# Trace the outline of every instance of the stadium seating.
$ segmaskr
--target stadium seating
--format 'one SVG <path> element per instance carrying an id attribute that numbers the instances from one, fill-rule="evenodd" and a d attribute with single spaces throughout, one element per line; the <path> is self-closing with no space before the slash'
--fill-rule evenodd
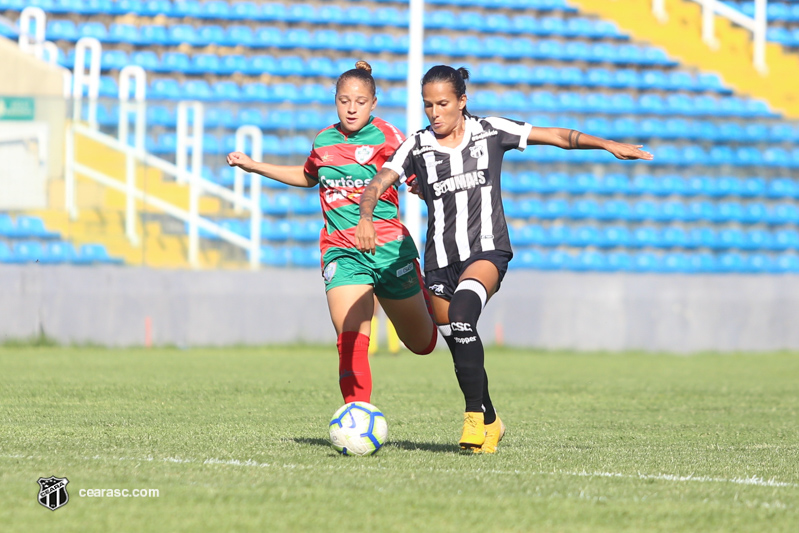
<path id="1" fill-rule="evenodd" d="M 646 43 L 633 42 L 612 23 L 583 14 L 562 0 L 427 0 L 425 49 L 432 60 L 471 67 L 469 109 L 477 114 L 496 113 L 525 120 L 537 125 L 576 128 L 604 137 L 645 143 L 657 159 L 644 165 L 623 165 L 602 151 L 565 151 L 541 146 L 507 154 L 503 179 L 505 206 L 518 256 L 512 266 L 548 269 L 653 272 L 788 272 L 796 268 L 799 187 L 793 177 L 799 167 L 799 127 L 774 113 L 765 102 L 734 94 L 715 73 L 690 71 Z M 336 121 L 330 108 L 335 77 L 365 51 L 378 81 L 379 115 L 406 129 L 407 6 L 392 2 L 361 0 L 338 3 L 130 0 L 36 0 L 48 13 L 47 37 L 58 43 L 62 65 L 74 64 L 74 42 L 83 35 L 97 37 L 103 44 L 101 93 L 111 98 L 117 95 L 117 72 L 130 62 L 148 70 L 148 150 L 172 159 L 176 145 L 176 102 L 189 98 L 205 102 L 207 176 L 228 187 L 233 185 L 233 171 L 224 165 L 223 155 L 234 146 L 233 132 L 241 124 L 253 124 L 264 130 L 264 158 L 299 165 L 310 148 L 314 132 Z M 263 178 L 264 264 L 318 266 L 311 250 L 320 226 L 318 198 Z M 75 263 L 95 252 L 56 246 L 61 236 L 41 232 L 42 225 L 0 217 L 0 258 L 17 256 L 17 244 L 36 238 L 44 248 L 22 245 L 23 251 Z M 769 3 L 770 40 L 799 47 L 799 6 L 777 1 Z M 113 98 L 98 108 L 98 121 L 105 130 L 114 131 L 120 111 Z M 0 0 L 0 11 L 13 20 L 26 3 L 15 0 Z M 249 222 L 220 217 L 224 228 L 248 236 Z M 727 3 L 751 14 L 752 1 Z"/>

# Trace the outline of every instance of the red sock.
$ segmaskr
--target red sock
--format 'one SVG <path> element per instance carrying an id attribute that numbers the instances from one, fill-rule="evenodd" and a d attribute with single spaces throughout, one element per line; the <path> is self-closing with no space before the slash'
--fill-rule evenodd
<path id="1" fill-rule="evenodd" d="M 339 379 L 340 389 L 345 403 L 357 401 L 370 402 L 372 387 L 371 373 L 368 358 L 369 336 L 353 331 L 347 331 L 338 336 L 337 345 L 340 359 L 339 370 Z"/>

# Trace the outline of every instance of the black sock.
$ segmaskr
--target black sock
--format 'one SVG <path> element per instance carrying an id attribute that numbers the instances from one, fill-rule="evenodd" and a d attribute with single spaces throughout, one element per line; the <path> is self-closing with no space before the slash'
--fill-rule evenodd
<path id="1" fill-rule="evenodd" d="M 479 291 L 485 296 L 485 288 L 475 280 L 464 280 L 455 292 L 450 302 L 449 313 L 452 343 L 448 341 L 452 354 L 458 381 L 465 398 L 465 411 L 470 412 L 483 412 L 484 388 L 486 381 L 484 366 L 484 351 L 481 339 L 476 330 L 478 319 L 482 310 L 484 300 Z"/>
<path id="2" fill-rule="evenodd" d="M 487 373 L 484 372 L 483 402 L 482 400 L 484 415 L 484 423 L 487 425 L 495 422 L 496 418 L 496 413 L 491 400 L 489 393 Z"/>

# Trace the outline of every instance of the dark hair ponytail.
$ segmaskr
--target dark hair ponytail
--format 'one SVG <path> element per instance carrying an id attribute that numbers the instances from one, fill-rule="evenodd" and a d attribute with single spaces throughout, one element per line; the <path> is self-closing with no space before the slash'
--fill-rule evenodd
<path id="1" fill-rule="evenodd" d="M 429 83 L 446 82 L 450 83 L 458 99 L 466 94 L 466 82 L 469 78 L 469 72 L 464 66 L 457 69 L 447 65 L 436 65 L 428 70 L 422 79 L 421 83 L 422 87 Z M 466 116 L 471 116 L 465 106 L 462 113 Z"/>
<path id="2" fill-rule="evenodd" d="M 336 92 L 338 92 L 342 83 L 348 79 L 353 78 L 357 79 L 365 83 L 371 90 L 372 96 L 374 96 L 376 92 L 376 86 L 375 81 L 371 73 L 373 68 L 365 61 L 356 61 L 355 68 L 342 73 L 339 77 L 336 83 Z"/>

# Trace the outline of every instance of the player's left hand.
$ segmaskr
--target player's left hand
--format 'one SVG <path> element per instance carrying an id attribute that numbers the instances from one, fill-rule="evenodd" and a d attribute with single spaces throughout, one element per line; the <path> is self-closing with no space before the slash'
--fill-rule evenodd
<path id="1" fill-rule="evenodd" d="M 419 185 L 418 177 L 412 181 L 407 183 L 409 188 L 409 192 L 416 195 L 423 200 L 424 198 L 423 193 Z"/>
<path id="2" fill-rule="evenodd" d="M 355 236 L 356 249 L 364 253 L 369 253 L 375 256 L 377 237 L 373 222 L 367 219 L 360 219 L 356 227 Z"/>
<path id="3" fill-rule="evenodd" d="M 652 153 L 642 150 L 643 145 L 633 145 L 611 141 L 606 150 L 614 155 L 617 159 L 624 160 L 635 160 L 639 159 L 644 160 L 653 160 L 654 157 Z"/>

